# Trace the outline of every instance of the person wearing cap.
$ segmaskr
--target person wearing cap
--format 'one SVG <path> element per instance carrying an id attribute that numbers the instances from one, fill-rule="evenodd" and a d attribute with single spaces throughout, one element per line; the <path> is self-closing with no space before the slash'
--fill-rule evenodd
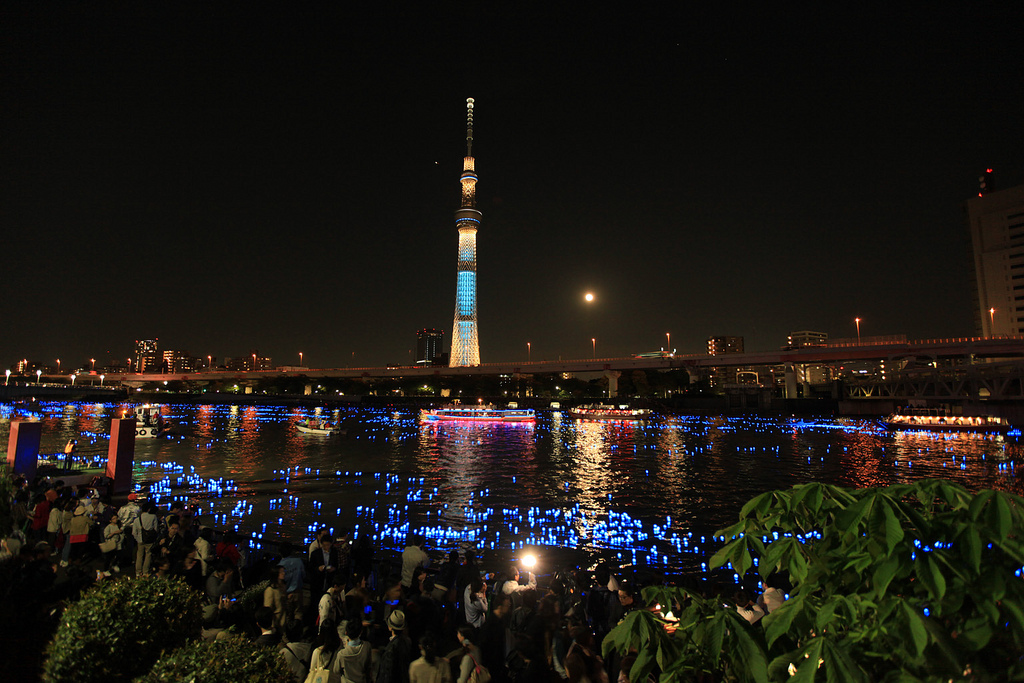
<path id="1" fill-rule="evenodd" d="M 388 644 L 381 653 L 375 683 L 409 683 L 409 668 L 412 661 L 412 643 L 406 632 L 406 620 L 404 612 L 396 608 L 385 621 L 391 635 Z"/>
<path id="2" fill-rule="evenodd" d="M 84 552 L 87 546 L 91 524 L 91 520 L 87 513 L 87 509 L 84 503 L 78 505 L 74 510 L 69 529 L 69 542 L 65 547 L 70 550 L 63 555 L 61 566 L 67 566 L 68 560 L 79 558 Z"/>

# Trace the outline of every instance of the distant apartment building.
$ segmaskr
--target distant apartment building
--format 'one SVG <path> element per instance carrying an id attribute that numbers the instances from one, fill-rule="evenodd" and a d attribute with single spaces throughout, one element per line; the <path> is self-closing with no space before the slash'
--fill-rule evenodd
<path id="1" fill-rule="evenodd" d="M 148 372 L 161 372 L 162 360 L 158 352 L 158 339 L 155 338 L 150 340 L 136 340 L 135 344 L 134 365 L 135 372 L 141 373 Z"/>
<path id="2" fill-rule="evenodd" d="M 257 351 L 246 356 L 240 357 L 229 357 L 225 358 L 225 366 L 228 371 L 268 371 L 274 369 L 271 358 L 260 356 Z"/>
<path id="3" fill-rule="evenodd" d="M 790 333 L 787 338 L 787 343 L 784 349 L 791 349 L 809 347 L 817 347 L 826 346 L 828 342 L 828 334 L 823 332 L 817 332 L 805 330 Z"/>
<path id="4" fill-rule="evenodd" d="M 416 364 L 422 364 L 427 365 L 436 364 L 443 354 L 443 331 L 432 328 L 425 328 L 417 331 L 417 343 Z"/>
<path id="5" fill-rule="evenodd" d="M 741 336 L 721 336 L 719 337 L 710 337 L 707 342 L 708 355 L 717 356 L 732 353 L 744 353 L 744 338 Z"/>
<path id="6" fill-rule="evenodd" d="M 744 338 L 740 336 L 719 336 L 708 338 L 707 343 L 708 355 L 717 356 L 744 352 Z M 711 372 L 709 379 L 712 387 L 737 383 L 741 372 L 745 381 L 749 377 L 748 368 L 728 367 L 714 367 Z"/>
<path id="7" fill-rule="evenodd" d="M 163 368 L 165 372 L 177 374 L 180 373 L 191 373 L 196 371 L 196 359 L 191 356 L 187 351 L 165 350 L 162 355 L 163 361 Z"/>
<path id="8" fill-rule="evenodd" d="M 1024 333 L 1024 185 L 992 192 L 991 182 L 984 182 L 980 194 L 966 202 L 966 213 L 971 241 L 975 278 L 975 330 L 982 336 L 1017 334 Z"/>

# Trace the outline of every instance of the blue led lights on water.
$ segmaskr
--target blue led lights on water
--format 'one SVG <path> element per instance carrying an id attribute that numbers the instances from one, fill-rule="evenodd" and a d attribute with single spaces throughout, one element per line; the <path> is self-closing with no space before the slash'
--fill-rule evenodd
<path id="1" fill-rule="evenodd" d="M 423 533 L 434 550 L 469 544 L 485 551 L 535 546 L 570 549 L 660 568 L 707 568 L 707 560 L 724 542 L 708 532 L 731 521 L 738 510 L 716 516 L 712 525 L 693 495 L 721 496 L 720 480 L 704 480 L 709 463 L 740 479 L 778 470 L 798 481 L 825 479 L 832 471 L 847 472 L 863 483 L 891 481 L 893 467 L 900 477 L 986 477 L 985 484 L 1003 482 L 1004 487 L 1014 486 L 1017 442 L 948 435 L 891 433 L 868 421 L 678 416 L 628 426 L 612 423 L 579 423 L 538 411 L 538 423 L 527 430 L 505 427 L 419 426 L 415 411 L 380 408 L 346 408 L 330 412 L 332 421 L 347 424 L 349 436 L 312 440 L 300 437 L 292 424 L 325 411 L 281 406 L 171 407 L 169 420 L 185 432 L 173 438 L 138 442 L 134 487 L 162 505 L 174 497 L 187 498 L 196 512 L 221 528 L 235 528 L 264 542 L 280 537 L 306 540 L 321 526 L 354 528 L 353 537 L 372 534 L 376 549 L 400 552 L 409 533 Z M 101 458 L 106 446 L 105 425 L 93 406 L 43 405 L 41 418 L 89 434 Z M 266 439 L 277 439 L 273 463 L 246 450 Z M 949 547 L 931 539 L 914 546 L 917 553 L 935 552 Z M 810 543 L 821 535 L 813 531 L 796 539 Z M 745 492 L 757 490 L 744 479 L 735 487 Z M 409 469 L 410 450 L 416 450 L 418 461 Z M 766 544 L 786 535 L 771 534 L 761 540 Z"/>

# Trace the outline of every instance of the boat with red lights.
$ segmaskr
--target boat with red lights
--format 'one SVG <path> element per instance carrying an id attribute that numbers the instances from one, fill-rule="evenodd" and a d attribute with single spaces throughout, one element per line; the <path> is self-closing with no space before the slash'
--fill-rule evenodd
<path id="1" fill-rule="evenodd" d="M 486 422 L 535 422 L 535 410 L 519 408 L 513 404 L 503 409 L 490 405 L 468 406 L 458 404 L 454 404 L 444 407 L 421 410 L 421 419 L 425 421 L 463 421 Z"/>
<path id="2" fill-rule="evenodd" d="M 966 432 L 985 433 L 1007 433 L 1012 427 L 1004 418 L 992 416 L 973 416 L 951 415 L 943 408 L 912 408 L 905 411 L 892 414 L 884 419 L 883 423 L 887 428 L 906 431 Z"/>
<path id="3" fill-rule="evenodd" d="M 650 416 L 650 410 L 646 409 L 634 408 L 624 405 L 619 406 L 599 404 L 589 404 L 569 409 L 569 413 L 571 417 L 579 419 L 594 420 L 639 421 L 646 419 Z"/>

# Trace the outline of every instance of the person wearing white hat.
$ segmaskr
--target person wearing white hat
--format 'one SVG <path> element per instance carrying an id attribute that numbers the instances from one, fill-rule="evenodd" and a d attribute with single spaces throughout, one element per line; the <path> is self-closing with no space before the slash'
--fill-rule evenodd
<path id="1" fill-rule="evenodd" d="M 381 653 L 375 683 L 407 683 L 409 679 L 409 667 L 412 661 L 412 644 L 406 632 L 406 620 L 404 612 L 396 608 L 387 618 L 386 623 L 391 635 L 389 642 Z"/>

